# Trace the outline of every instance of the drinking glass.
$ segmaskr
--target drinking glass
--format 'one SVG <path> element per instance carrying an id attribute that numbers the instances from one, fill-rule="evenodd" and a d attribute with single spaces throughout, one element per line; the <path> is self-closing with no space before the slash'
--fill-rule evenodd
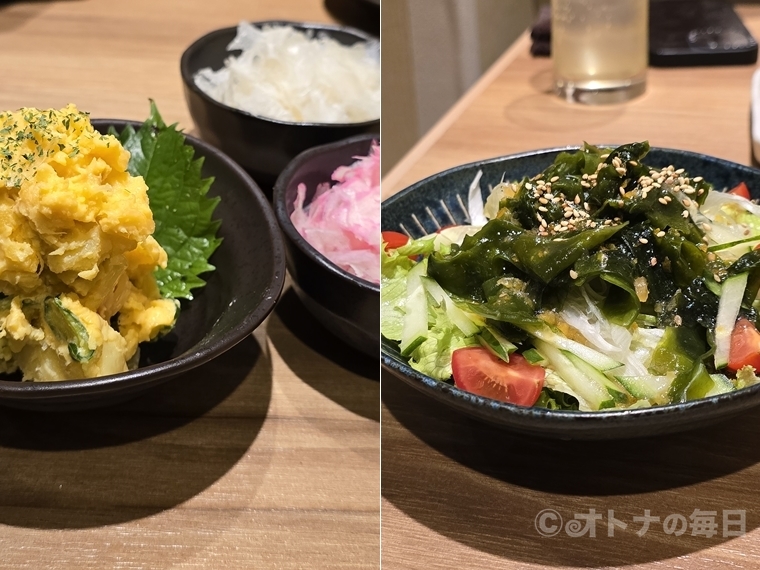
<path id="1" fill-rule="evenodd" d="M 567 100 L 591 104 L 612 103 L 626 101 L 642 94 L 645 90 L 648 59 L 648 16 L 649 0 L 551 0 L 552 11 L 551 50 L 554 68 L 556 92 Z"/>

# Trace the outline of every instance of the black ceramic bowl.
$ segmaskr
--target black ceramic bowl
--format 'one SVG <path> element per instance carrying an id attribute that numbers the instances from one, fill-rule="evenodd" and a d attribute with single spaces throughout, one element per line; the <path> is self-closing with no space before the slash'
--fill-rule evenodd
<path id="1" fill-rule="evenodd" d="M 250 178 L 234 161 L 206 143 L 186 136 L 197 157 L 204 157 L 202 176 L 215 178 L 208 195 L 222 197 L 213 215 L 222 222 L 218 233 L 224 240 L 210 260 L 217 270 L 202 276 L 207 282 L 206 286 L 196 291 L 194 300 L 183 303 L 176 326 L 170 334 L 158 341 L 141 344 L 141 363 L 138 369 L 124 373 L 91 379 L 41 383 L 0 380 L 0 404 L 14 407 L 45 410 L 63 410 L 93 408 L 125 400 L 172 377 L 205 363 L 231 348 L 251 333 L 272 310 L 283 288 L 285 272 L 284 252 L 281 237 L 272 212 L 263 193 Z M 112 124 L 119 132 L 129 123 L 137 128 L 140 124 L 117 120 L 92 120 L 94 127 L 104 133 Z"/>
<path id="2" fill-rule="evenodd" d="M 727 394 L 679 404 L 639 409 L 592 412 L 553 411 L 545 409 L 521 407 L 477 396 L 426 376 L 412 369 L 400 355 L 396 344 L 382 338 L 382 364 L 385 369 L 431 397 L 477 419 L 526 434 L 565 439 L 583 439 L 594 440 L 638 437 L 690 430 L 723 419 L 760 404 L 760 384 Z M 433 232 L 443 225 L 465 223 L 468 189 L 477 171 L 482 170 L 481 188 L 486 189 L 499 183 L 503 176 L 508 180 L 518 180 L 525 176 L 533 176 L 547 167 L 561 151 L 575 149 L 570 147 L 537 151 L 493 159 L 461 166 L 439 173 L 415 184 L 386 200 L 382 205 L 382 225 L 384 230 L 402 231 L 417 237 Z M 661 167 L 672 164 L 684 168 L 693 176 L 701 175 L 717 189 L 730 188 L 743 181 L 756 191 L 760 190 L 760 170 L 719 159 L 686 151 L 654 148 L 644 161 L 648 166 Z"/>
<path id="3" fill-rule="evenodd" d="M 307 242 L 299 233 L 290 220 L 294 205 L 298 185 L 303 182 L 307 189 L 305 205 L 311 201 L 318 184 L 330 181 L 332 174 L 337 167 L 351 164 L 356 156 L 367 156 L 373 140 L 380 140 L 376 135 L 363 135 L 357 137 L 307 150 L 292 161 L 279 177 L 274 189 L 273 204 L 276 216 L 285 238 L 288 270 L 292 278 L 295 291 L 306 308 L 329 330 L 346 343 L 366 354 L 376 358 L 379 353 L 380 336 L 379 331 L 379 285 L 354 276 L 331 262 Z"/>
<path id="4" fill-rule="evenodd" d="M 236 27 L 230 27 L 211 32 L 197 40 L 183 52 L 181 60 L 181 72 L 186 100 L 192 117 L 200 132 L 202 138 L 223 151 L 243 166 L 268 194 L 279 175 L 291 160 L 304 150 L 364 133 L 379 133 L 380 119 L 360 123 L 334 124 L 297 122 L 284 122 L 250 114 L 215 101 L 198 88 L 192 77 L 201 69 L 208 67 L 217 70 L 223 67 L 225 59 L 231 55 L 239 55 L 239 51 L 227 51 L 227 47 L 236 35 Z M 372 40 L 371 36 L 353 28 L 324 24 L 300 23 L 284 21 L 255 22 L 256 26 L 273 25 L 289 25 L 300 30 L 308 30 L 328 35 L 345 46 Z"/>

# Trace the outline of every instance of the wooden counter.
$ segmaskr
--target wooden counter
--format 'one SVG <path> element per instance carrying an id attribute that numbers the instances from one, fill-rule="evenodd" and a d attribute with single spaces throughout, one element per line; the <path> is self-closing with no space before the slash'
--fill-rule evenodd
<path id="1" fill-rule="evenodd" d="M 538 440 L 503 432 L 458 415 L 384 372 L 382 426 L 382 557 L 384 569 L 481 569 L 560 567 L 600 567 L 706 569 L 760 567 L 760 468 L 757 435 L 760 431 L 760 408 L 726 422 L 687 434 L 652 439 L 588 444 Z M 747 164 L 752 160 L 749 133 L 750 79 L 755 66 L 649 70 L 647 94 L 625 105 L 586 107 L 565 103 L 550 93 L 551 60 L 529 57 L 529 39 L 524 35 L 382 182 L 385 197 L 422 178 L 458 164 L 511 153 L 583 142 L 610 143 L 648 139 L 653 145 L 698 151 Z M 576 515 L 599 515 L 595 536 L 570 537 L 564 530 L 554 537 L 541 536 L 535 523 L 544 509 L 552 509 L 566 522 Z M 688 526 L 701 514 L 695 510 L 713 512 L 717 535 L 707 536 L 691 525 L 680 536 L 664 533 L 662 523 L 669 515 L 671 523 L 683 516 Z M 746 7 L 740 13 L 755 37 L 760 37 L 760 7 Z M 745 535 L 731 536 L 741 525 L 723 525 L 723 516 L 738 521 L 743 510 Z M 661 517 L 640 536 L 645 515 Z M 608 537 L 610 516 L 627 527 L 615 526 Z M 553 513 L 544 528 L 554 529 Z"/>
<path id="2" fill-rule="evenodd" d="M 0 568 L 56 569 L 379 568 L 379 389 L 377 361 L 357 356 L 333 339 L 306 312 L 291 290 L 286 292 L 276 310 L 253 336 L 208 365 L 115 408 L 61 415 L 0 410 Z M 193 133 L 193 125 L 184 102 L 179 69 L 180 53 L 195 39 L 213 29 L 233 25 L 242 19 L 333 20 L 321 0 L 174 0 L 3 2 L 0 6 L 0 109 L 61 107 L 71 101 L 97 118 L 145 119 L 152 97 L 166 119 Z"/>

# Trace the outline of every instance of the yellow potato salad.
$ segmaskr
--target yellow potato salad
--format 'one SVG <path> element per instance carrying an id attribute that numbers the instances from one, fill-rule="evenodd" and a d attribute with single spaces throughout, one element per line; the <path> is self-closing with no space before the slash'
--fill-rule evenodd
<path id="1" fill-rule="evenodd" d="M 0 372 L 12 373 L 20 369 L 26 381 L 52 381 L 87 378 L 123 372 L 138 361 L 138 343 L 151 340 L 174 325 L 178 308 L 175 300 L 161 298 L 153 274 L 156 267 L 166 267 L 167 254 L 152 236 L 154 224 L 144 180 L 127 173 L 129 154 L 114 136 L 99 134 L 91 125 L 88 115 L 71 105 L 59 110 L 40 110 L 29 108 L 0 113 Z"/>

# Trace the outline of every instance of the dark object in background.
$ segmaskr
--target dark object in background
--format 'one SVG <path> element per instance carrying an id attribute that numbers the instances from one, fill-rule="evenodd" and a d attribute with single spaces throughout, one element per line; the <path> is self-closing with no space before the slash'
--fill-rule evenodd
<path id="1" fill-rule="evenodd" d="M 329 13 L 342 23 L 362 30 L 378 38 L 380 37 L 380 0 L 324 0 L 325 7 Z"/>
<path id="2" fill-rule="evenodd" d="M 550 56 L 551 52 L 551 9 L 550 5 L 543 5 L 540 10 L 537 18 L 531 30 L 531 38 L 532 42 L 530 51 L 533 56 Z"/>
<path id="3" fill-rule="evenodd" d="M 231 55 L 239 55 L 240 51 L 227 51 L 227 46 L 237 34 L 237 27 L 230 27 L 211 32 L 197 40 L 183 52 L 180 65 L 186 101 L 191 115 L 203 139 L 223 151 L 247 170 L 269 198 L 278 176 L 293 158 L 306 149 L 365 133 L 380 133 L 380 119 L 358 123 L 327 123 L 285 122 L 254 115 L 218 102 L 205 93 L 195 84 L 194 75 L 201 69 L 207 67 L 217 70 L 223 67 L 225 59 Z M 352 45 L 359 42 L 376 41 L 371 36 L 357 29 L 336 25 L 282 21 L 252 22 L 257 26 L 290 26 L 298 30 L 325 34 L 344 45 Z"/>
<path id="4" fill-rule="evenodd" d="M 651 0 L 650 5 L 649 42 L 649 65 L 661 67 L 754 64 L 758 56 L 758 44 L 730 5 L 722 0 Z M 535 56 L 549 56 L 551 48 L 551 13 L 548 5 L 542 8 L 531 32 L 531 54 Z"/>
<path id="5" fill-rule="evenodd" d="M 307 310 L 331 332 L 349 345 L 374 358 L 379 358 L 380 332 L 380 285 L 366 281 L 340 268 L 320 253 L 302 237 L 291 221 L 298 185 L 302 183 L 307 186 L 305 205 L 309 204 L 314 196 L 318 185 L 332 180 L 332 174 L 338 167 L 352 164 L 357 156 L 368 156 L 373 139 L 379 141 L 379 135 L 364 135 L 307 150 L 294 159 L 282 173 L 276 182 L 273 198 L 273 208 L 284 237 L 287 265 L 296 293 Z"/>
<path id="6" fill-rule="evenodd" d="M 662 0 L 650 2 L 650 66 L 692 66 L 753 64 L 757 61 L 758 51 L 758 44 L 743 24 L 740 18 L 729 4 L 721 0 Z"/>

